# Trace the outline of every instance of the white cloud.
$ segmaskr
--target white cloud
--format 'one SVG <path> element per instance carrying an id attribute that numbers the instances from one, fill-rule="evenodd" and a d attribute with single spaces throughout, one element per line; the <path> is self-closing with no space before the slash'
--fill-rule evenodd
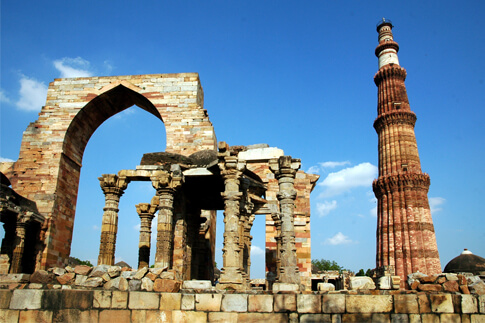
<path id="1" fill-rule="evenodd" d="M 353 188 L 370 186 L 377 175 L 378 171 L 377 167 L 367 162 L 355 166 L 343 169 L 337 172 L 330 173 L 319 185 L 324 187 L 324 192 L 319 196 L 325 198 L 341 194 Z"/>
<path id="2" fill-rule="evenodd" d="M 0 89 L 0 102 L 7 103 L 11 102 L 10 101 L 10 100 L 5 93 L 3 89 Z"/>
<path id="3" fill-rule="evenodd" d="M 445 203 L 446 200 L 444 198 L 440 197 L 430 197 L 429 200 L 430 209 L 432 214 L 436 213 L 442 210 L 441 206 L 440 208 L 439 206 Z"/>
<path id="4" fill-rule="evenodd" d="M 139 232 L 141 228 L 141 224 L 137 224 L 133 226 L 133 228 L 134 230 Z"/>
<path id="5" fill-rule="evenodd" d="M 8 158 L 0 157 L 0 162 L 14 162 L 16 161 Z"/>
<path id="6" fill-rule="evenodd" d="M 258 256 L 262 256 L 266 253 L 264 251 L 261 247 L 253 245 L 251 247 L 251 255 Z"/>
<path id="7" fill-rule="evenodd" d="M 20 97 L 16 105 L 20 110 L 31 111 L 40 111 L 40 110 L 45 102 L 47 94 L 47 86 L 42 82 L 40 82 L 32 78 L 22 75 L 20 82 L 20 88 L 19 93 Z"/>
<path id="8" fill-rule="evenodd" d="M 89 71 L 90 63 L 86 60 L 80 57 L 72 58 L 68 58 L 66 57 L 59 60 L 54 60 L 53 64 L 57 70 L 61 73 L 60 78 L 86 77 L 92 76 L 92 72 Z"/>
<path id="9" fill-rule="evenodd" d="M 318 165 L 311 166 L 307 171 L 307 173 L 318 174 L 328 168 L 334 168 L 347 165 L 350 165 L 350 161 L 334 162 L 336 161 L 328 161 L 326 162 L 322 162 L 318 163 Z"/>
<path id="10" fill-rule="evenodd" d="M 337 208 L 337 201 L 335 200 L 331 200 L 333 201 L 325 201 L 322 203 L 317 203 L 317 210 L 318 214 L 320 217 L 328 215 L 331 211 Z"/>
<path id="11" fill-rule="evenodd" d="M 93 230 L 98 231 L 99 231 L 100 228 L 98 227 L 100 226 L 94 225 L 92 227 Z"/>
<path id="12" fill-rule="evenodd" d="M 353 241 L 346 236 L 340 232 L 337 233 L 337 234 L 332 237 L 325 240 L 324 244 L 334 245 L 347 244 L 353 243 Z"/>

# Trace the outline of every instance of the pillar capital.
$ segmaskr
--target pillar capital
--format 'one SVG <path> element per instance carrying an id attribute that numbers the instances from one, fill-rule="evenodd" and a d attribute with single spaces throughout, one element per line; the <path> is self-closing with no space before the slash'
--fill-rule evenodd
<path id="1" fill-rule="evenodd" d="M 148 203 L 140 203 L 136 205 L 135 205 L 137 213 L 138 213 L 140 217 L 143 215 L 149 215 L 152 217 L 154 217 L 154 215 L 157 209 L 157 205 L 155 205 Z"/>
<path id="2" fill-rule="evenodd" d="M 124 191 L 127 187 L 129 181 L 125 176 L 121 177 L 115 174 L 103 174 L 102 176 L 97 179 L 100 181 L 101 190 L 102 189 L 105 195 L 108 194 L 114 194 L 120 196 L 124 193 Z"/>
<path id="3" fill-rule="evenodd" d="M 181 171 L 157 171 L 154 175 L 149 178 L 152 182 L 152 186 L 156 189 L 159 194 L 165 191 L 171 191 L 175 192 L 179 188 L 181 187 L 184 181 L 184 177 Z"/>

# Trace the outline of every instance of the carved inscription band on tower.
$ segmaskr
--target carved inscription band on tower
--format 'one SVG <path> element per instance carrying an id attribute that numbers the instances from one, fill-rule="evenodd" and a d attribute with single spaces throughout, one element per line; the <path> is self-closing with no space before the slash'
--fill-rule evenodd
<path id="1" fill-rule="evenodd" d="M 427 195 L 430 183 L 429 176 L 422 172 L 414 130 L 416 115 L 411 111 L 404 82 L 406 77 L 406 70 L 400 66 L 397 54 L 399 47 L 393 38 L 391 21 L 385 19 L 376 27 L 379 34 L 379 44 L 374 52 L 379 59 L 379 70 L 373 79 L 378 88 L 378 116 L 373 125 L 379 137 L 378 147 L 379 153 L 379 178 L 373 182 L 373 189 L 378 202 L 377 246 L 376 261 L 377 270 L 386 268 L 401 277 L 401 283 L 403 288 L 408 274 L 419 271 L 429 275 L 440 273 L 441 269 L 435 234 Z"/>

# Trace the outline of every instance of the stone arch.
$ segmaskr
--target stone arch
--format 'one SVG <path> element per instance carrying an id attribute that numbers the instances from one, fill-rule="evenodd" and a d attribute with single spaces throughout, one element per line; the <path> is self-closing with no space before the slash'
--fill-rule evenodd
<path id="1" fill-rule="evenodd" d="M 197 151 L 216 148 L 216 140 L 213 128 L 206 111 L 203 107 L 203 91 L 196 73 L 77 78 L 73 79 L 57 79 L 49 85 L 46 104 L 42 109 L 36 122 L 30 124 L 24 134 L 18 161 L 15 163 L 11 177 L 12 187 L 20 194 L 36 202 L 40 213 L 46 217 L 48 227 L 45 239 L 45 248 L 37 268 L 45 268 L 64 265 L 69 255 L 73 228 L 78 185 L 83 153 L 89 139 L 94 132 L 105 120 L 131 106 L 136 105 L 152 114 L 164 122 L 167 135 L 166 151 L 185 155 L 189 155 Z"/>

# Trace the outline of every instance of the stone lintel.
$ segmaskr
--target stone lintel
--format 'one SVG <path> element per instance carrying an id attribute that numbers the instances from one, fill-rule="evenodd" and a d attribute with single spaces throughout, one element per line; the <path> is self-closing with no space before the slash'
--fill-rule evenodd
<path id="1" fill-rule="evenodd" d="M 274 283 L 273 286 L 273 292 L 299 292 L 300 288 L 298 284 L 286 283 Z"/>

